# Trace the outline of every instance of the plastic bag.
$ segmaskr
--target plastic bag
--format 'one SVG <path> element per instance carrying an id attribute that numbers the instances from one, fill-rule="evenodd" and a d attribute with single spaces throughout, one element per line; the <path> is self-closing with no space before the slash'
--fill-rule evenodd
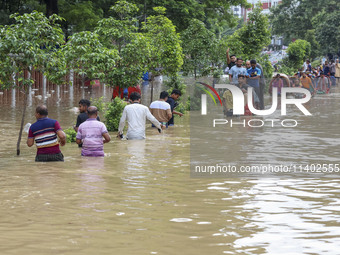
<path id="1" fill-rule="evenodd" d="M 31 125 L 31 123 L 27 123 L 24 127 L 24 132 L 28 133 L 29 131 L 29 129 Z"/>

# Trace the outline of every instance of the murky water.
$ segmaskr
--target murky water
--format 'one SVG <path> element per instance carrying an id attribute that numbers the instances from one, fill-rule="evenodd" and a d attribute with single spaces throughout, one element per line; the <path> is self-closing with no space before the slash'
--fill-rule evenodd
<path id="1" fill-rule="evenodd" d="M 121 141 L 115 139 L 104 147 L 106 158 L 90 159 L 80 157 L 80 151 L 74 143 L 61 148 L 65 158 L 65 163 L 34 163 L 35 149 L 26 147 L 23 138 L 21 156 L 14 156 L 21 114 L 19 97 L 12 108 L 13 100 L 6 101 L 0 96 L 0 140 L 0 254 L 32 254 L 36 255 L 57 254 L 80 254 L 84 255 L 101 254 L 186 254 L 339 254 L 340 232 L 340 179 L 325 179 L 305 176 L 300 178 L 258 178 L 196 179 L 190 178 L 189 162 L 190 154 L 189 116 L 175 119 L 176 126 L 159 135 L 155 129 L 148 128 L 146 141 Z M 94 97 L 104 94 L 101 88 L 90 91 L 73 90 L 72 95 L 69 88 L 61 88 L 59 101 L 53 94 L 45 100 L 49 109 L 49 117 L 58 119 L 63 128 L 72 127 L 77 115 L 73 110 L 81 96 Z M 304 157 L 307 145 L 311 155 L 317 154 L 321 148 L 330 150 L 328 161 L 339 161 L 339 154 L 334 153 L 334 148 L 339 148 L 339 130 L 337 125 L 327 125 L 331 128 L 321 130 L 317 123 L 310 123 L 298 133 L 307 136 L 320 133 L 312 144 L 301 143 L 296 159 L 288 153 L 289 160 L 296 161 Z M 334 121 L 338 121 L 340 94 L 335 93 L 316 97 L 312 103 L 319 106 L 320 115 L 327 114 L 329 109 L 333 110 Z M 254 149 L 259 140 L 245 137 L 238 142 L 249 147 L 247 157 L 262 156 L 264 161 L 279 162 L 285 160 L 266 152 L 266 143 L 262 146 L 260 151 Z M 45 99 L 33 97 L 26 122 L 34 122 L 34 107 Z M 104 93 L 109 100 L 111 92 L 107 87 Z M 145 96 L 148 92 L 148 87 L 144 87 Z M 330 116 L 326 121 L 334 123 Z M 237 153 L 232 147 L 229 153 Z M 281 149 L 287 152 L 287 146 Z"/>

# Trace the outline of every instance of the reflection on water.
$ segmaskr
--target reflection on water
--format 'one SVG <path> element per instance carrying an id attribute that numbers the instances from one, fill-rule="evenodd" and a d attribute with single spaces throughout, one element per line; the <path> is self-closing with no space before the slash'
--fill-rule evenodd
<path id="1" fill-rule="evenodd" d="M 84 255 L 101 254 L 285 254 L 337 254 L 340 240 L 340 181 L 306 176 L 302 178 L 265 178 L 191 179 L 189 168 L 189 115 L 175 119 L 176 127 L 171 127 L 162 134 L 150 127 L 146 131 L 147 139 L 143 141 L 116 140 L 104 145 L 105 158 L 85 158 L 80 156 L 80 150 L 76 144 L 67 144 L 62 150 L 66 162 L 50 163 L 34 163 L 35 149 L 22 146 L 22 156 L 15 157 L 15 143 L 18 132 L 21 113 L 20 103 L 17 99 L 16 108 L 11 108 L 11 101 L 1 104 L 0 145 L 0 219 L 0 254 L 80 254 Z M 301 142 L 297 144 L 296 157 L 289 150 L 289 144 L 295 139 L 289 136 L 279 136 L 282 147 L 275 147 L 285 153 L 288 161 L 298 161 L 306 156 L 306 146 L 310 146 L 311 158 L 324 154 L 319 152 L 330 148 L 328 161 L 338 160 L 340 156 L 333 151 L 338 145 L 339 131 L 331 119 L 325 117 L 324 122 L 329 128 L 325 129 L 323 124 L 305 119 L 304 129 L 297 132 Z M 46 99 L 50 117 L 58 119 L 64 129 L 70 127 L 75 123 L 77 113 L 73 112 L 83 92 L 76 87 L 72 96 L 68 87 L 60 87 L 60 92 L 51 93 L 51 88 L 45 92 L 52 95 Z M 247 155 L 239 160 L 250 160 L 254 157 L 262 157 L 263 161 L 280 162 L 286 160 L 280 155 L 275 156 L 267 149 L 276 146 L 275 142 L 260 144 L 266 137 L 266 130 L 245 130 L 246 134 L 238 138 L 238 147 L 225 149 L 230 153 L 247 151 Z M 318 106 L 317 113 L 321 119 L 327 109 L 334 109 L 334 115 L 339 113 L 339 94 L 316 96 L 312 107 Z M 112 91 L 108 88 L 83 89 L 86 98 L 103 95 L 109 100 Z M 34 107 L 43 100 L 32 96 L 32 106 L 28 107 L 28 116 L 25 122 L 34 122 Z M 149 101 L 149 87 L 142 87 L 145 99 Z M 56 95 L 61 97 L 58 108 Z M 162 89 L 156 86 L 156 96 Z M 314 134 L 315 140 L 309 140 Z"/>

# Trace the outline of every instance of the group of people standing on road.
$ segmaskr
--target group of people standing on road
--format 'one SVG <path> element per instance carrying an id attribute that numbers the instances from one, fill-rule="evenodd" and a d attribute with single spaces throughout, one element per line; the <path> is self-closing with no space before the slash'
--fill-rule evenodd
<path id="1" fill-rule="evenodd" d="M 261 65 L 257 63 L 255 59 L 251 60 L 247 60 L 243 66 L 244 62 L 242 58 L 238 58 L 234 55 L 229 56 L 229 50 L 228 48 L 226 53 L 227 59 L 227 63 L 228 67 L 226 68 L 225 72 L 229 74 L 229 79 L 230 83 L 240 88 L 244 93 L 245 98 L 245 102 L 247 102 L 247 89 L 249 86 L 253 88 L 253 104 L 255 108 L 260 110 L 264 109 L 264 89 L 265 85 L 263 71 Z M 232 96 L 231 92 L 228 90 L 224 92 L 223 97 L 224 114 L 227 116 L 233 116 L 233 108 Z M 246 103 L 245 104 L 245 115 L 250 112 Z"/>
<path id="2" fill-rule="evenodd" d="M 165 91 L 161 92 L 159 100 L 152 102 L 149 108 L 141 104 L 141 95 L 137 92 L 132 92 L 129 98 L 129 102 L 124 109 L 120 121 L 117 137 L 123 139 L 123 132 L 126 122 L 128 123 L 127 133 L 125 137 L 129 140 L 145 139 L 145 128 L 146 120 L 149 120 L 153 126 L 157 128 L 160 133 L 169 126 L 174 126 L 174 113 L 182 117 L 183 114 L 174 110 L 177 105 L 177 101 L 181 95 L 180 90 L 174 89 L 170 95 Z M 36 108 L 35 116 L 37 121 L 30 126 L 28 134 L 27 144 L 30 148 L 35 142 L 37 147 L 37 152 L 35 161 L 39 162 L 56 161 L 64 161 L 64 157 L 60 150 L 59 145 L 64 146 L 66 143 L 66 135 L 61 128 L 59 122 L 56 120 L 48 118 L 48 110 L 45 105 L 41 105 Z M 104 156 L 104 143 L 110 142 L 111 138 L 104 123 L 101 122 L 98 116 L 98 110 L 96 106 L 91 106 L 91 101 L 82 98 L 79 102 L 79 113 L 74 129 L 77 133 L 76 138 L 76 143 L 82 148 L 81 152 L 81 156 L 100 157 Z"/>

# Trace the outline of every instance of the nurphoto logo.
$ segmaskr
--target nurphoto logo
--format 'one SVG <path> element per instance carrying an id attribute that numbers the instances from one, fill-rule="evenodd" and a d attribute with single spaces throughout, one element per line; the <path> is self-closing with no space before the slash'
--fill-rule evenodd
<path id="1" fill-rule="evenodd" d="M 303 104 L 308 102 L 311 98 L 311 92 L 303 88 L 296 88 L 286 87 L 281 89 L 281 115 L 286 117 L 287 113 L 287 105 L 295 105 L 303 114 L 307 116 L 313 115 L 307 110 Z M 226 84 L 216 84 L 214 88 L 228 89 L 232 93 L 233 101 L 233 115 L 245 115 L 245 107 L 244 109 L 245 102 L 244 95 L 241 89 L 234 85 Z M 273 114 L 277 110 L 278 104 L 278 99 L 277 88 L 273 88 L 272 99 L 272 104 L 269 109 L 259 110 L 254 107 L 252 96 L 253 94 L 253 88 L 248 86 L 247 93 L 247 101 L 248 107 L 251 113 L 255 115 L 262 116 L 267 116 Z M 208 93 L 201 94 L 201 115 L 207 115 L 207 94 L 211 97 L 216 105 L 216 102 L 212 94 L 206 89 L 201 89 Z M 271 122 L 271 126 L 274 127 L 274 123 L 278 119 L 266 119 L 265 121 L 260 119 L 252 119 L 247 122 L 249 127 L 262 127 L 266 121 Z M 241 122 L 236 122 L 232 120 L 228 121 L 227 119 L 213 119 L 213 126 L 225 124 L 230 123 L 232 127 L 232 125 L 239 124 L 246 126 L 246 119 Z M 293 119 L 287 119 L 281 121 L 281 126 L 286 127 L 293 127 L 297 126 L 298 122 Z M 211 90 L 218 98 L 222 107 L 222 102 L 220 97 L 215 89 L 209 85 L 204 83 L 200 83 Z M 295 94 L 297 93 L 306 95 L 301 98 L 288 98 L 288 95 Z"/>

